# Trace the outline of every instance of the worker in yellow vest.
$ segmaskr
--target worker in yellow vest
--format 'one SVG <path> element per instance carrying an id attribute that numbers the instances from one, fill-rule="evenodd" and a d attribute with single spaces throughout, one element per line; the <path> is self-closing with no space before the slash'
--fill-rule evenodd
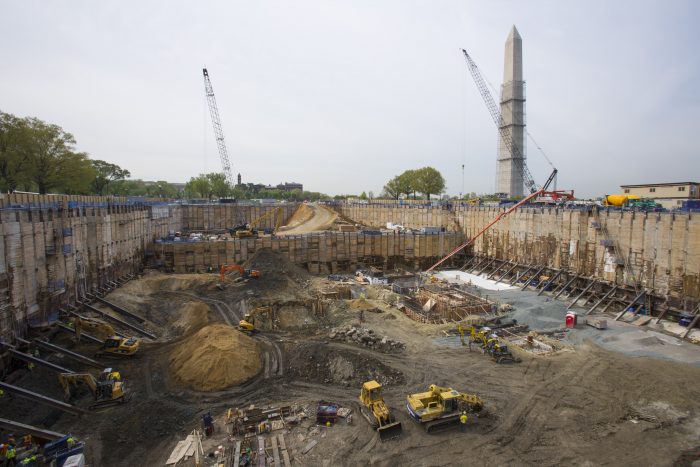
<path id="1" fill-rule="evenodd" d="M 466 412 L 467 411 L 463 411 L 460 417 L 460 428 L 462 432 L 465 432 L 468 419 Z"/>
<path id="2" fill-rule="evenodd" d="M 14 444 L 10 444 L 7 451 L 6 456 L 6 466 L 8 467 L 12 467 L 16 466 L 16 450 Z"/>

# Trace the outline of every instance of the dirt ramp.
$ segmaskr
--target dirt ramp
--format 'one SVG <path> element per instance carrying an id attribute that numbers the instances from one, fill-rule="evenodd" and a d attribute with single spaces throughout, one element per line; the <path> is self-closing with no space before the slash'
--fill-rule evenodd
<path id="1" fill-rule="evenodd" d="M 188 386 L 195 390 L 207 392 L 217 391 L 241 384 L 258 374 L 262 368 L 260 347 L 256 341 L 230 326 L 221 324 L 217 324 L 204 327 L 179 344 L 177 349 L 171 353 L 170 358 L 171 373 L 176 383 Z"/>

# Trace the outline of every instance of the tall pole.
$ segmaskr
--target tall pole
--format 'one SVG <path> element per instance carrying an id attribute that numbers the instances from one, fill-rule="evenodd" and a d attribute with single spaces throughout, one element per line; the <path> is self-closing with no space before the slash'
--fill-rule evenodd
<path id="1" fill-rule="evenodd" d="M 462 187 L 460 195 L 460 198 L 461 200 L 464 193 L 464 170 L 465 166 L 463 163 L 461 167 L 462 169 Z"/>

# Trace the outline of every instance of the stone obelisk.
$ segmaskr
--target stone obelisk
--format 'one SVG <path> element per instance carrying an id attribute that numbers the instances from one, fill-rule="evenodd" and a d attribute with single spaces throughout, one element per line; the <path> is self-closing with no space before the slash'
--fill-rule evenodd
<path id="1" fill-rule="evenodd" d="M 511 146 L 517 149 L 519 153 L 510 150 L 499 135 L 499 147 L 498 151 L 496 191 L 511 197 L 523 196 L 523 168 L 525 161 L 525 135 L 525 84 L 523 80 L 522 53 L 522 39 L 515 26 L 513 26 L 507 39 L 505 46 L 504 78 L 501 90 L 501 99 L 500 103 L 503 127 L 507 129 L 511 137 Z"/>

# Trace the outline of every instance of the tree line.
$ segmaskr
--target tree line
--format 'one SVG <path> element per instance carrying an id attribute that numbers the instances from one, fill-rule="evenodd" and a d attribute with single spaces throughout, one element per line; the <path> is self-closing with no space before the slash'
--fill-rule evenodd
<path id="1" fill-rule="evenodd" d="M 54 192 L 69 194 L 106 194 L 108 186 L 114 182 L 131 176 L 129 171 L 108 162 L 90 159 L 87 153 L 76 151 L 75 146 L 76 142 L 74 136 L 57 125 L 48 123 L 33 117 L 21 118 L 0 111 L 0 189 L 4 192 L 25 191 L 43 194 Z"/>
<path id="2" fill-rule="evenodd" d="M 415 199 L 417 193 L 422 193 L 429 200 L 431 195 L 439 195 L 445 191 L 445 180 L 439 171 L 431 167 L 424 167 L 419 169 L 407 170 L 388 181 L 383 189 L 384 191 L 383 195 L 388 198 L 398 199 L 403 193 L 408 198 L 411 194 Z"/>

